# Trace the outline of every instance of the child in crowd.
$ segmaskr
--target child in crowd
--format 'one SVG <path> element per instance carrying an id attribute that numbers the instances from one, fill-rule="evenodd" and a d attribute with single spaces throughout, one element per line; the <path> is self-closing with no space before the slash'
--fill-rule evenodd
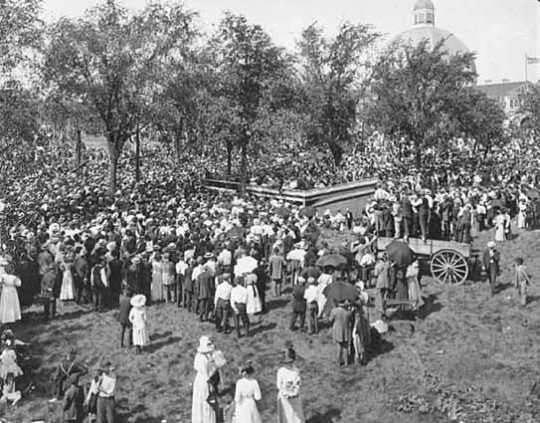
<path id="1" fill-rule="evenodd" d="M 527 306 L 527 299 L 528 287 L 530 284 L 530 279 L 527 273 L 526 268 L 523 263 L 523 258 L 519 257 L 515 259 L 515 266 L 514 285 L 518 292 L 519 297 L 521 306 Z"/>
<path id="2" fill-rule="evenodd" d="M 141 294 L 134 296 L 131 300 L 132 309 L 130 310 L 129 319 L 133 329 L 132 341 L 136 348 L 136 354 L 140 354 L 144 346 L 148 344 L 149 338 L 146 327 L 146 322 L 147 320 L 145 307 L 146 301 L 146 297 Z"/>

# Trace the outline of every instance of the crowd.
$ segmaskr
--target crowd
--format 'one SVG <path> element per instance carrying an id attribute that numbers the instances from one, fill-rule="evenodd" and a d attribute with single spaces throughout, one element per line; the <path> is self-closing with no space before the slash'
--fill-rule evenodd
<path id="1" fill-rule="evenodd" d="M 285 174 L 270 171 L 253 182 L 295 186 L 291 177 L 299 174 L 307 183 L 296 188 L 322 187 L 374 174 L 380 181 L 372 200 L 357 217 L 349 211 L 321 212 L 280 202 L 207 190 L 198 183 L 210 164 L 207 158 L 187 156 L 180 167 L 168 155 L 155 149 L 144 156 L 141 181 L 134 180 L 133 155 L 127 152 L 120 160 L 117 192 L 108 193 L 107 158 L 103 151 L 86 150 L 81 168 L 73 170 L 73 152 L 69 147 L 57 148 L 45 143 L 34 149 L 15 148 L 3 152 L 0 185 L 0 240 L 2 248 L 0 314 L 1 323 L 8 324 L 21 319 L 19 299 L 23 306 L 42 302 L 46 319 L 55 317 L 58 301 L 92 305 L 96 312 L 119 308 L 120 345 L 134 345 L 136 353 L 143 353 L 148 341 L 146 306 L 169 302 L 194 314 L 200 321 L 212 321 L 217 331 L 249 337 L 266 310 L 266 296 L 282 297 L 285 287 L 292 290 L 290 329 L 316 333 L 326 325 L 336 345 L 336 364 L 365 363 L 372 348 L 376 348 L 377 334 L 385 331 L 385 300 L 407 300 L 414 311 L 423 306 L 418 262 L 399 263 L 376 249 L 376 237 L 448 239 L 469 243 L 478 232 L 495 227 L 494 241 L 501 242 L 510 237 L 515 217 L 518 228 L 534 228 L 540 216 L 540 197 L 537 190 L 540 172 L 536 145 L 509 145 L 506 149 L 492 153 L 479 164 L 467 147 L 434 164 L 428 152 L 424 169 L 405 168 L 391 153 L 383 164 L 377 157 L 383 150 L 358 152 L 346 157 L 339 173 L 325 160 L 293 166 L 284 161 Z M 105 363 L 85 396 L 76 376 L 88 372 L 69 356 L 56 375 L 55 399 L 69 401 L 76 414 L 84 402 L 100 422 L 112 422 L 115 389 L 113 364 Z M 206 382 L 221 366 L 208 337 L 201 340 L 194 366 L 197 373 L 193 396 L 193 423 L 213 423 L 220 415 L 217 392 Z M 290 345 L 286 353 L 288 365 L 278 371 L 280 423 L 304 422 L 298 394 L 282 392 L 299 387 L 299 374 L 293 365 L 295 353 Z M 249 363 L 242 369 L 234 409 L 239 423 L 260 422 L 254 403 L 261 396 Z M 336 246 L 319 239 L 322 227 L 356 234 L 355 242 Z M 3 378 L 7 399 L 15 398 L 18 370 L 12 366 Z M 372 298 L 366 290 L 376 288 L 375 313 L 370 314 Z M 484 260 L 488 268 L 497 260 L 490 252 Z M 522 270 L 515 283 L 521 286 L 527 273 Z"/>

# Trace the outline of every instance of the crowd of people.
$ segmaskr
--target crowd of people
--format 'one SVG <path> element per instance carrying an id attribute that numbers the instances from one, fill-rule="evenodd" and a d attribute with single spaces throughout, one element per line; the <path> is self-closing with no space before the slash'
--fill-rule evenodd
<path id="1" fill-rule="evenodd" d="M 278 201 L 209 190 L 200 185 L 205 170 L 214 165 L 208 158 L 187 155 L 181 167 L 158 148 L 145 154 L 140 181 L 135 180 L 131 152 L 120 159 L 117 191 L 108 192 L 107 155 L 101 150 L 85 150 L 83 163 L 74 170 L 72 148 L 42 143 L 32 150 L 16 147 L 3 152 L 0 185 L 0 283 L 0 320 L 6 325 L 21 319 L 20 308 L 40 301 L 47 319 L 56 317 L 58 301 L 90 305 L 97 312 L 119 308 L 120 345 L 134 345 L 136 353 L 144 353 L 148 340 L 146 307 L 168 302 L 194 314 L 194 318 L 214 323 L 216 331 L 249 337 L 266 310 L 267 295 L 280 298 L 290 289 L 291 303 L 290 329 L 318 333 L 321 327 L 329 327 L 336 349 L 336 364 L 365 363 L 386 325 L 385 302 L 391 298 L 405 301 L 413 311 L 423 306 L 418 262 L 413 260 L 403 265 L 377 249 L 377 237 L 439 239 L 468 243 L 481 231 L 494 227 L 494 241 L 501 242 L 512 236 L 512 228 L 535 228 L 540 217 L 538 146 L 514 143 L 485 157 L 480 165 L 474 158 L 473 151 L 464 147 L 437 163 L 427 151 L 423 169 L 405 168 L 392 152 L 381 162 L 382 148 L 347 155 L 339 172 L 326 160 L 294 165 L 282 160 L 286 174 L 269 170 L 252 182 L 300 188 L 323 187 L 375 174 L 379 179 L 377 190 L 363 211 L 355 216 L 350 210 L 319 212 Z M 114 400 L 113 365 L 107 362 L 93 380 L 89 396 L 82 393 L 77 376 L 86 372 L 82 366 L 66 364 L 57 372 L 55 398 L 66 402 L 76 415 L 85 402 L 99 422 L 113 422 Z M 193 423 L 213 423 L 220 415 L 217 392 L 213 401 L 207 401 L 213 388 L 204 383 L 219 367 L 209 337 L 202 340 L 194 366 L 197 373 L 193 397 Z M 235 411 L 238 423 L 260 422 L 254 401 L 261 397 L 250 364 L 243 368 L 237 390 Z M 278 407 L 281 423 L 304 422 L 298 394 L 282 394 Z M 278 391 L 283 392 L 300 383 L 298 373 L 291 365 L 278 371 Z M 355 234 L 354 242 L 334 245 L 320 238 L 322 228 Z M 18 370 L 12 365 L 3 377 L 6 399 L 15 398 Z M 527 274 L 522 266 L 515 285 L 523 286 Z M 483 257 L 487 268 L 497 260 L 495 252 Z M 289 364 L 294 362 L 294 348 L 286 348 Z M 373 299 L 368 290 L 375 288 L 375 312 L 370 311 Z"/>

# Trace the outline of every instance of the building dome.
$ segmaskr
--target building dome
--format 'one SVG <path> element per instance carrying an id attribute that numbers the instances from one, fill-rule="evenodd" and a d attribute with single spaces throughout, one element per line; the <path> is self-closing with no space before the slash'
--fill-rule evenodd
<path id="1" fill-rule="evenodd" d="M 452 33 L 446 30 L 435 27 L 435 9 L 431 0 L 418 0 L 415 4 L 413 10 L 413 27 L 401 33 L 394 37 L 391 43 L 403 43 L 416 45 L 426 39 L 431 49 L 442 40 L 444 44 L 443 48 L 449 56 L 459 53 L 466 53 L 470 52 L 466 45 L 457 37 Z"/>
<path id="2" fill-rule="evenodd" d="M 414 10 L 429 9 L 434 10 L 434 6 L 431 0 L 419 0 L 415 3 L 413 11 Z"/>

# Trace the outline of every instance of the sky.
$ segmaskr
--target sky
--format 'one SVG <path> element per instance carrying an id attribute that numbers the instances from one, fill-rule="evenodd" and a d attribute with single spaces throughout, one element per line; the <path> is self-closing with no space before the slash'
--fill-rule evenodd
<path id="1" fill-rule="evenodd" d="M 436 26 L 452 32 L 477 54 L 476 65 L 480 84 L 490 80 L 494 83 L 507 79 L 511 81 L 521 81 L 525 79 L 525 54 L 540 58 L 540 0 L 434 0 Z M 277 44 L 293 50 L 303 28 L 316 21 L 332 36 L 341 22 L 347 22 L 371 24 L 388 39 L 412 26 L 412 9 L 416 0 L 185 0 L 184 4 L 189 8 L 198 11 L 201 26 L 209 32 L 225 10 L 245 15 L 251 22 L 262 25 Z M 61 16 L 79 17 L 86 9 L 96 4 L 97 0 L 44 0 L 44 13 L 46 20 L 52 20 Z M 528 80 L 540 81 L 540 64 L 528 66 Z M 143 8 L 147 0 L 120 0 L 125 7 L 136 9 Z"/>

